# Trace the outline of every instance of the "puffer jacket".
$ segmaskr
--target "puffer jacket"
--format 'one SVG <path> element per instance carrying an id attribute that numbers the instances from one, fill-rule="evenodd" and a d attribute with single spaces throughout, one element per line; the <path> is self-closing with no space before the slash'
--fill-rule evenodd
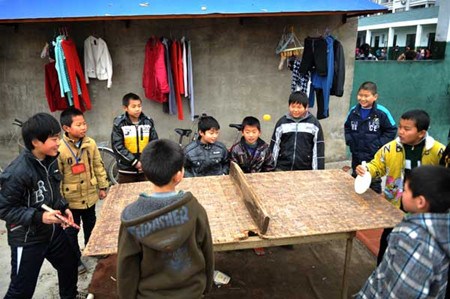
<path id="1" fill-rule="evenodd" d="M 130 174 L 137 174 L 138 172 L 134 166 L 140 160 L 140 156 L 145 147 L 150 141 L 157 140 L 158 136 L 152 119 L 148 117 L 142 112 L 139 118 L 139 121 L 137 125 L 133 124 L 129 118 L 127 112 L 114 119 L 111 139 L 112 147 L 116 155 L 117 163 L 119 172 Z"/>
<path id="2" fill-rule="evenodd" d="M 138 200 L 127 206 L 122 213 L 118 244 L 117 269 L 118 294 L 120 298 L 169 298 L 174 299 L 183 298 L 199 298 L 211 289 L 213 279 L 214 261 L 212 238 L 206 211 L 190 192 L 179 192 L 178 194 L 154 197 L 141 194 Z"/>
<path id="3" fill-rule="evenodd" d="M 220 142 L 216 142 L 212 144 L 203 144 L 200 140 L 196 140 L 187 145 L 184 150 L 186 160 L 185 161 L 185 177 L 209 176 L 212 175 L 221 175 L 228 174 L 229 170 L 229 163 L 228 152 L 224 144 Z"/>
<path id="4" fill-rule="evenodd" d="M 231 147 L 230 152 L 230 160 L 238 164 L 244 173 L 268 172 L 274 170 L 274 161 L 268 145 L 262 139 L 258 138 L 254 154 L 252 156 L 247 149 L 246 143 L 244 138 L 242 137 L 240 141 Z"/>
<path id="5" fill-rule="evenodd" d="M 94 205 L 98 200 L 98 189 L 103 189 L 109 186 L 103 162 L 95 142 L 92 138 L 84 137 L 79 148 L 75 146 L 74 142 L 65 133 L 59 147 L 58 165 L 63 177 L 61 188 L 61 193 L 68 202 L 71 209 L 87 209 Z M 85 167 L 85 171 L 78 174 L 72 174 L 72 166 L 77 164 L 76 158 L 79 163 L 83 163 Z"/>
<path id="6" fill-rule="evenodd" d="M 324 169 L 325 159 L 325 147 L 323 133 L 320 123 L 313 115 L 308 112 L 303 118 L 296 120 L 288 114 L 282 117 L 276 124 L 272 137 L 270 147 L 275 163 L 276 168 L 284 171 L 291 170 L 311 170 Z"/>
<path id="7" fill-rule="evenodd" d="M 352 168 L 354 169 L 363 161 L 369 161 L 373 159 L 373 157 L 379 148 L 395 138 L 397 132 L 397 128 L 394 120 L 390 112 L 383 106 L 378 105 L 375 101 L 368 117 L 364 121 L 361 117 L 361 105 L 358 104 L 351 108 L 344 125 L 346 146 L 348 145 L 352 154 Z"/>
<path id="8" fill-rule="evenodd" d="M 67 203 L 60 193 L 60 185 L 62 177 L 57 164 L 56 157 L 51 157 L 47 156 L 43 161 L 38 160 L 29 150 L 25 149 L 4 171 L 0 176 L 1 189 L 0 190 L 0 219 L 6 221 L 6 225 L 8 236 L 8 244 L 11 246 L 26 246 L 50 241 L 58 224 L 44 224 L 42 221 L 42 215 L 45 211 L 40 207 L 44 204 L 63 213 L 68 207 Z"/>
<path id="9" fill-rule="evenodd" d="M 386 182 L 384 191 L 384 195 L 387 200 L 396 207 L 400 209 L 401 198 L 403 191 L 405 168 L 405 149 L 398 136 L 396 139 L 386 144 L 379 149 L 372 160 L 366 165 L 373 179 L 374 177 L 380 178 L 386 175 Z M 444 150 L 444 145 L 436 141 L 431 136 L 427 136 L 425 140 L 425 145 L 422 152 L 421 165 L 438 165 Z"/>

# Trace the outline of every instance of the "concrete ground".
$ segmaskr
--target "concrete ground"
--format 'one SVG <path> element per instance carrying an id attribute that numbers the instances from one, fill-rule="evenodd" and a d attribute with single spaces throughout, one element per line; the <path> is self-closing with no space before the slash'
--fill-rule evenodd
<path id="1" fill-rule="evenodd" d="M 331 241 L 318 243 L 295 245 L 292 250 L 279 247 L 267 248 L 264 256 L 258 256 L 251 250 L 246 250 L 215 253 L 216 269 L 232 277 L 230 283 L 221 287 L 215 286 L 207 298 L 338 298 L 341 291 L 342 272 L 344 263 L 345 241 Z M 113 298 L 115 293 L 114 271 L 115 257 L 103 260 L 91 257 L 82 257 L 89 271 L 79 276 L 78 289 L 85 292 L 90 291 L 94 292 L 96 298 Z M 357 292 L 375 267 L 375 256 L 356 238 L 353 245 L 353 251 L 349 274 L 349 296 Z M 41 270 L 34 298 L 58 298 L 58 283 L 55 270 L 46 260 Z M 4 297 L 9 283 L 10 267 L 10 250 L 7 244 L 7 236 L 4 221 L 0 225 L 0 253 L 0 267 L 4 269 L 5 274 L 0 276 L 0 296 Z M 4 167 L 16 155 L 8 145 L 4 146 L 0 145 L 0 166 Z M 327 168 L 340 168 L 350 164 L 348 160 L 343 162 L 327 163 Z M 96 208 L 101 209 L 101 201 Z M 82 238 L 82 233 L 80 233 L 80 245 Z"/>

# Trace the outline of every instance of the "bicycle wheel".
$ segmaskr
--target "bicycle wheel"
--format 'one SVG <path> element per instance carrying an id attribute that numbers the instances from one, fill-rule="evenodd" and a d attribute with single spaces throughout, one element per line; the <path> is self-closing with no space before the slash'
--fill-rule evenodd
<path id="1" fill-rule="evenodd" d="M 107 173 L 108 178 L 112 185 L 117 183 L 117 164 L 115 154 L 112 149 L 111 149 L 107 147 L 98 147 L 104 166 L 105 170 Z"/>
<path id="2" fill-rule="evenodd" d="M 107 171 L 108 178 L 110 179 L 111 184 L 113 184 L 113 185 L 118 183 L 118 174 L 119 174 L 117 166 L 117 162 L 115 160 L 114 162 L 110 164 L 109 168 Z"/>

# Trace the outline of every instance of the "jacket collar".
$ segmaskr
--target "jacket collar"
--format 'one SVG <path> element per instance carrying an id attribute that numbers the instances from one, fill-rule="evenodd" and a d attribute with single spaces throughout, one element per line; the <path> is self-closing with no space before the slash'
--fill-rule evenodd
<path id="1" fill-rule="evenodd" d="M 427 131 L 425 138 L 425 150 L 429 150 L 433 147 L 435 143 L 435 139 L 427 134 L 429 133 Z M 395 137 L 397 138 L 395 140 L 397 144 L 403 148 L 404 147 L 402 143 L 401 142 L 399 137 Z"/>

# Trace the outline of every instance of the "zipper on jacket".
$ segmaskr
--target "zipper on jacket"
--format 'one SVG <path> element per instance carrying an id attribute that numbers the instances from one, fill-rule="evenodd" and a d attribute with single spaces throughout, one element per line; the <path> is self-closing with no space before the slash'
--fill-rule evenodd
<path id="1" fill-rule="evenodd" d="M 51 196 L 51 200 L 52 204 L 54 203 L 53 200 L 54 200 L 53 195 L 53 191 L 49 177 L 49 173 L 47 168 L 41 163 L 42 162 L 36 159 L 39 163 L 44 169 L 46 171 L 47 177 L 47 183 L 48 183 Z M 53 238 L 55 231 L 55 224 L 52 224 L 52 234 L 50 240 L 53 240 Z M 52 165 L 52 164 L 56 162 L 56 159 L 49 164 L 49 170 Z M 52 206 L 53 208 L 53 205 Z"/>
<path id="2" fill-rule="evenodd" d="M 296 122 L 296 129 L 294 141 L 294 145 L 293 160 L 291 167 L 291 170 L 293 170 L 295 162 L 296 154 L 296 146 L 297 140 L 298 128 L 299 122 Z"/>
<path id="3" fill-rule="evenodd" d="M 137 148 L 136 153 L 140 153 L 139 142 L 140 135 L 139 132 L 139 124 L 137 125 L 135 125 L 136 135 L 136 142 Z"/>

